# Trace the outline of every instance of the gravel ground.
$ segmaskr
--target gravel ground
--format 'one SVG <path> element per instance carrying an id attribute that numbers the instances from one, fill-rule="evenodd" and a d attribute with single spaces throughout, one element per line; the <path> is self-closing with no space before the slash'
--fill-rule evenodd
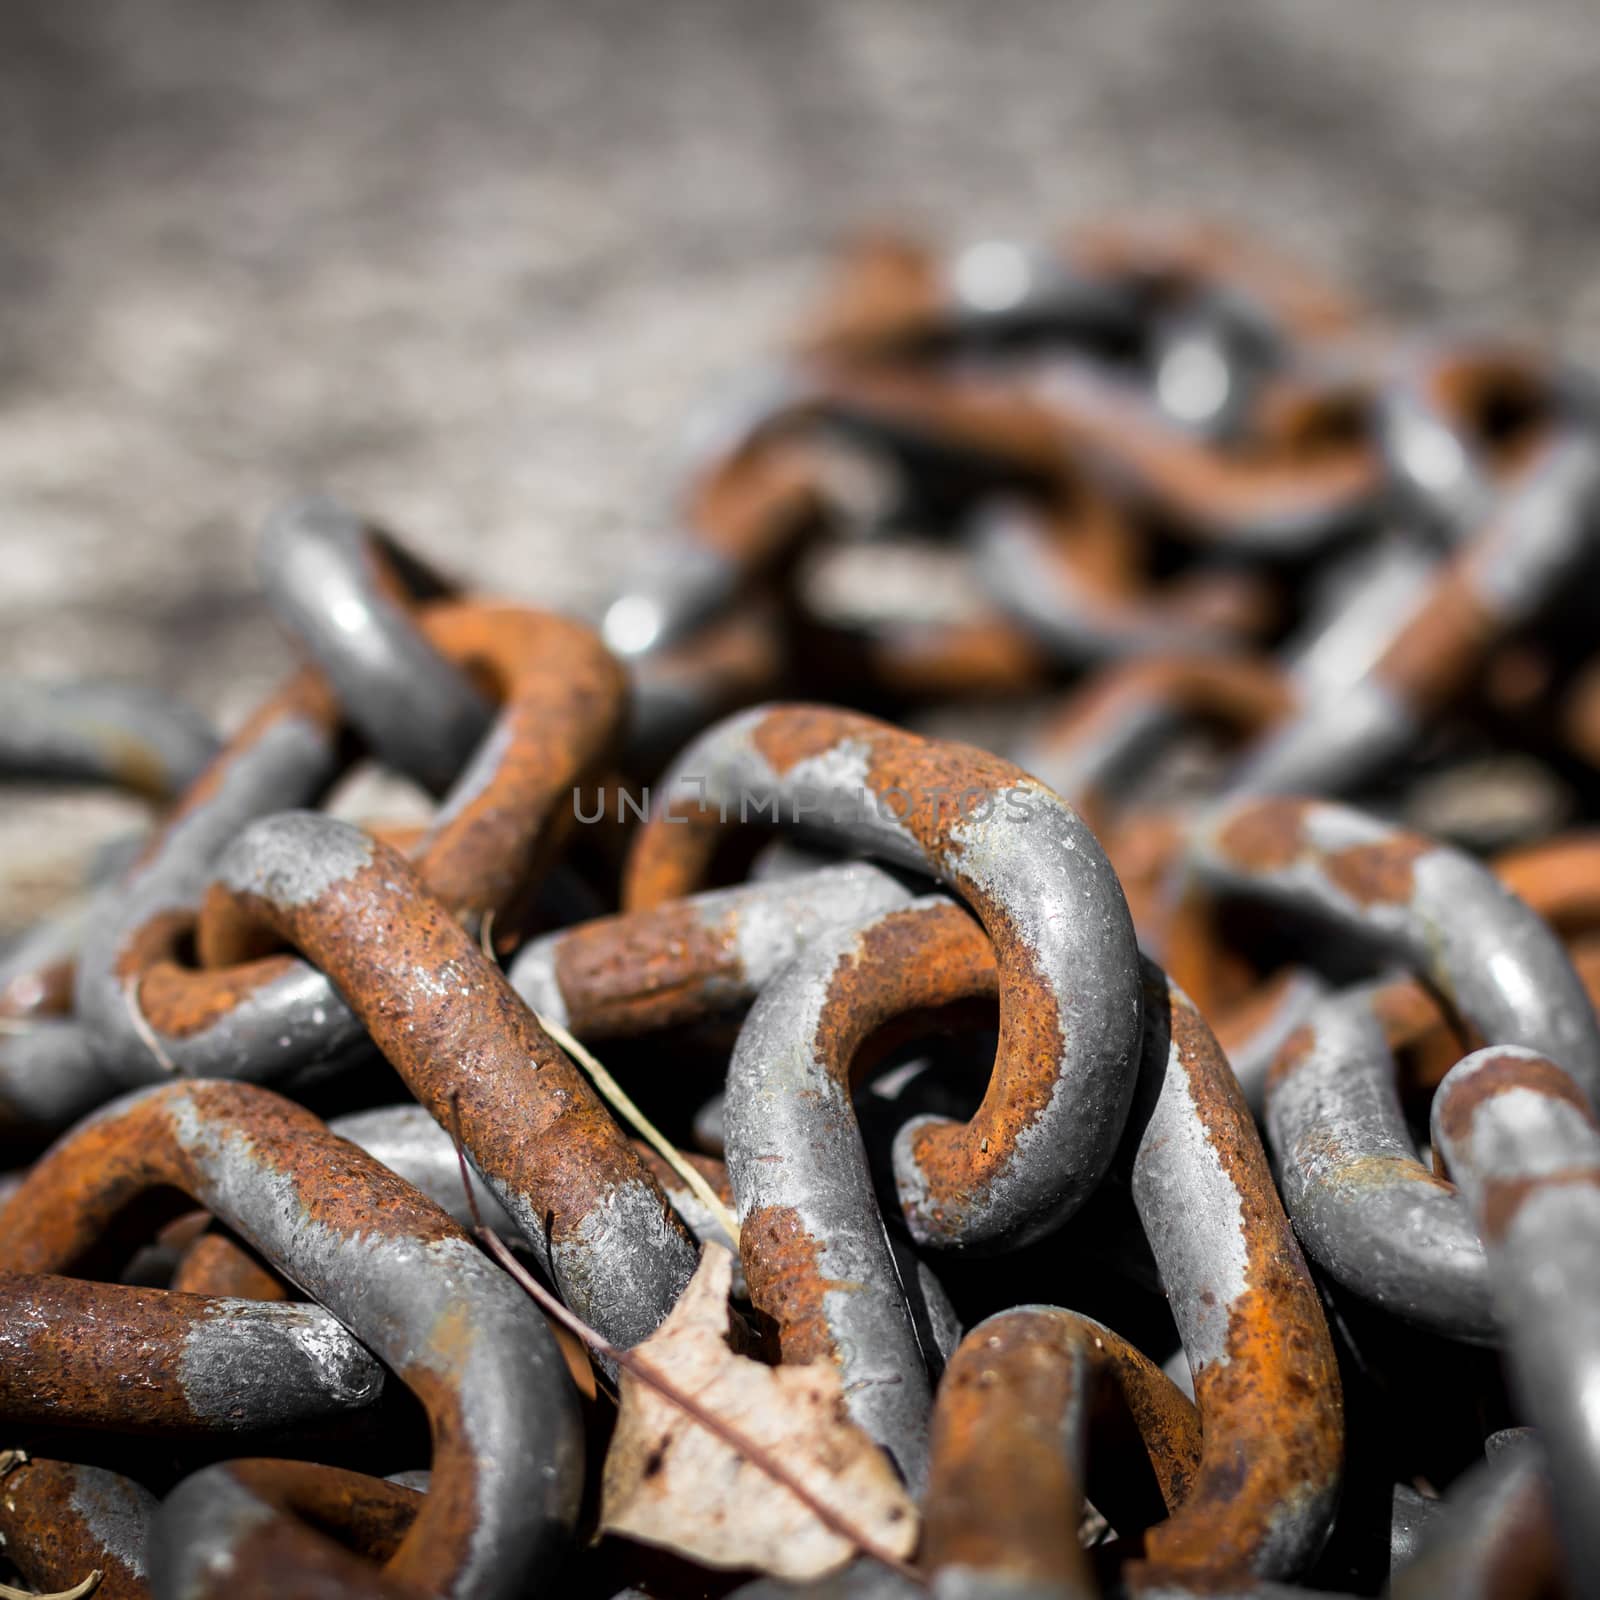
<path id="1" fill-rule="evenodd" d="M 1023 232 L 1117 208 L 1188 208 L 1252 226 L 1404 312 L 1544 331 L 1600 360 L 1599 163 L 1600 12 L 1585 3 L 1294 5 L 1252 0 L 935 4 L 929 0 L 455 5 L 287 0 L 255 7 L 158 0 L 89 7 L 16 0 L 0 10 L 0 294 L 0 668 L 45 674 L 121 673 L 179 690 L 224 720 L 233 720 L 288 659 L 252 593 L 250 542 L 265 508 L 293 488 L 325 485 L 380 515 L 446 566 L 504 592 L 592 611 L 658 514 L 667 458 L 687 407 L 783 329 L 842 231 L 865 220 L 909 220 L 951 239 L 986 230 Z M 71 820 L 80 812 L 22 803 L 0 827 L 0 855 Z"/>

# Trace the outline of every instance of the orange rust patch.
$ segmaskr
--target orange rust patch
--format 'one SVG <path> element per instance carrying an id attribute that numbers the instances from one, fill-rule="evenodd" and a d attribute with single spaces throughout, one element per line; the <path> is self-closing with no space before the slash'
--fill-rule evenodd
<path id="1" fill-rule="evenodd" d="M 952 905 L 894 911 L 877 920 L 858 938 L 853 952 L 835 966 L 820 1013 L 814 1043 L 818 1056 L 841 1082 L 848 1080 L 850 1064 L 862 1042 L 879 1027 L 908 1013 L 946 1006 L 968 998 L 992 998 L 996 992 L 997 979 L 994 954 L 987 937 L 967 913 Z"/>
<path id="2" fill-rule="evenodd" d="M 1554 1188 L 1591 1188 L 1600 1190 L 1600 1169 L 1591 1166 L 1557 1171 L 1533 1177 L 1511 1179 L 1503 1178 L 1491 1179 L 1485 1184 L 1481 1204 L 1483 1232 L 1489 1243 L 1499 1243 L 1504 1238 L 1522 1207 L 1534 1193 Z"/>
<path id="3" fill-rule="evenodd" d="M 75 1503 L 80 1480 L 77 1466 L 33 1457 L 6 1474 L 0 1502 L 0 1536 L 7 1556 L 30 1585 L 43 1591 L 61 1591 L 79 1584 L 91 1570 L 98 1568 L 104 1576 L 95 1592 L 105 1600 L 142 1600 L 148 1593 L 148 1584 L 98 1538 Z"/>
<path id="4" fill-rule="evenodd" d="M 389 1560 L 413 1522 L 424 1500 L 419 1492 L 353 1471 L 316 1464 L 268 1459 L 247 1459 L 230 1463 L 229 1470 L 271 1504 L 303 1517 L 324 1530 L 337 1532 L 342 1541 L 375 1561 Z"/>
<path id="5" fill-rule="evenodd" d="M 823 1244 L 807 1231 L 798 1213 L 791 1207 L 765 1207 L 751 1213 L 740 1227 L 740 1250 L 752 1304 L 776 1321 L 783 1363 L 795 1365 L 823 1359 L 838 1365 L 842 1358 L 831 1337 L 825 1309 L 825 1296 L 829 1291 L 854 1287 L 822 1276 L 820 1261 Z"/>
<path id="6" fill-rule="evenodd" d="M 887 729 L 888 725 L 871 718 L 821 705 L 793 704 L 775 708 L 755 725 L 750 734 L 751 744 L 776 774 L 782 777 L 800 763 L 824 753 L 846 739 L 869 739 Z"/>
<path id="7" fill-rule="evenodd" d="M 1529 1089 L 1575 1108 L 1592 1127 L 1595 1120 L 1585 1097 L 1567 1074 L 1549 1060 L 1498 1052 L 1483 1059 L 1471 1076 L 1452 1084 L 1441 1113 L 1441 1129 L 1453 1143 L 1469 1140 L 1477 1107 L 1496 1096 L 1520 1089 Z"/>
<path id="8" fill-rule="evenodd" d="M 172 1290 L 269 1302 L 287 1301 L 291 1296 L 286 1284 L 246 1246 L 222 1232 L 208 1232 L 195 1239 L 181 1257 L 170 1284 Z"/>
<path id="9" fill-rule="evenodd" d="M 1493 863 L 1495 875 L 1514 894 L 1567 937 L 1600 930 L 1600 836 L 1579 834 L 1504 854 Z"/>
<path id="10" fill-rule="evenodd" d="M 1290 799 L 1271 799 L 1248 806 L 1231 820 L 1217 838 L 1217 848 L 1224 857 L 1251 871 L 1272 872 L 1286 868 L 1299 858 L 1308 846 L 1304 831 L 1305 818 L 1313 802 Z"/>
<path id="11" fill-rule="evenodd" d="M 1360 905 L 1403 904 L 1411 898 L 1415 890 L 1414 863 L 1435 848 L 1431 841 L 1419 835 L 1401 834 L 1392 839 L 1372 844 L 1355 846 L 1326 854 L 1324 865 L 1328 878 Z"/>
<path id="12" fill-rule="evenodd" d="M 1224 1360 L 1212 1362 L 1195 1381 L 1205 1444 L 1193 1491 L 1176 1517 L 1150 1532 L 1147 1543 L 1155 1567 L 1210 1575 L 1249 1571 L 1287 1507 L 1320 1497 L 1331 1507 L 1339 1479 L 1344 1435 L 1341 1387 L 1335 1357 L 1317 1293 L 1278 1197 L 1263 1148 L 1238 1086 L 1203 1020 L 1185 1006 L 1170 1005 L 1173 1042 L 1188 1074 L 1190 1091 L 1210 1143 L 1240 1200 L 1248 1265 L 1246 1290 L 1229 1308 Z"/>
<path id="13" fill-rule="evenodd" d="M 1290 1078 L 1307 1060 L 1315 1048 L 1317 1036 L 1314 1028 L 1308 1024 L 1300 1024 L 1285 1038 L 1274 1057 L 1269 1069 L 1266 1082 L 1269 1093 Z"/>
<path id="14" fill-rule="evenodd" d="M 503 698 L 496 724 L 505 741 L 497 768 L 474 796 L 432 829 L 420 854 L 418 870 L 428 890 L 454 912 L 505 911 L 548 862 L 571 822 L 568 792 L 596 776 L 615 751 L 627 700 L 626 675 L 592 630 L 574 620 L 521 607 L 474 603 L 429 606 L 418 618 L 424 637 L 459 667 L 486 667 Z"/>
<path id="15" fill-rule="evenodd" d="M 187 910 L 160 913 L 127 935 L 113 968 L 120 983 L 137 980 L 138 1003 L 147 1021 L 158 1034 L 180 1039 L 201 1033 L 227 1016 L 250 995 L 286 976 L 295 967 L 292 957 L 273 957 L 213 970 L 200 970 L 178 964 L 177 955 L 195 928 L 195 915 Z"/>
<path id="16" fill-rule="evenodd" d="M 1006 1324 L 963 1341 L 941 1381 L 932 1432 L 932 1461 L 925 1503 L 921 1564 L 933 1574 L 952 1564 L 1085 1592 L 1091 1584 L 1075 1529 L 1083 1492 L 1076 1464 L 1063 1444 L 1064 1420 L 1084 1399 L 1074 1391 L 1083 1367 L 1064 1357 L 1061 1339 L 1028 1338 L 1028 1326 Z"/>
<path id="17" fill-rule="evenodd" d="M 871 677 L 888 691 L 911 695 L 950 696 L 1017 693 L 1046 681 L 1050 670 L 1048 658 L 1030 635 L 1004 617 L 997 615 L 965 623 L 897 629 L 891 634 L 866 641 L 862 648 Z"/>
<path id="18" fill-rule="evenodd" d="M 598 1037 L 649 1032 L 705 1016 L 719 988 L 742 980 L 732 913 L 726 913 L 713 924 L 693 904 L 669 903 L 650 910 L 624 914 L 584 924 L 559 937 L 554 951 L 554 972 L 568 1012 L 568 1026 L 578 1034 Z"/>
<path id="19" fill-rule="evenodd" d="M 1503 624 L 1486 611 L 1480 595 L 1465 566 L 1466 554 L 1462 555 L 1436 586 L 1421 610 L 1396 637 L 1373 668 L 1373 675 L 1424 715 L 1435 711 L 1461 692 L 1503 629 Z"/>
<path id="20" fill-rule="evenodd" d="M 935 325 L 944 302 L 939 269 L 931 254 L 919 243 L 891 234 L 873 234 L 853 243 L 825 300 L 805 324 L 797 342 L 801 352 L 837 355 L 867 353 L 903 342 Z"/>
<path id="21" fill-rule="evenodd" d="M 694 488 L 687 516 L 699 542 L 744 567 L 765 564 L 821 513 L 822 503 L 818 487 L 819 465 L 812 451 L 789 440 L 762 440 L 721 462 Z"/>

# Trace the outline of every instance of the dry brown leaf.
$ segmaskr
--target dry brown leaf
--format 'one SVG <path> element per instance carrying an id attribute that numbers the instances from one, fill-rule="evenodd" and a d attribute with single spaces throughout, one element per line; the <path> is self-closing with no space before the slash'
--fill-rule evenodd
<path id="1" fill-rule="evenodd" d="M 732 1258 L 724 1248 L 708 1244 L 693 1280 L 665 1322 L 633 1353 L 766 1450 L 827 1507 L 901 1558 L 909 1555 L 917 1538 L 916 1510 L 887 1457 L 861 1428 L 848 1419 L 839 1375 L 828 1363 L 772 1368 L 732 1352 L 727 1342 Z M 841 1568 L 857 1554 L 857 1545 L 826 1525 L 801 1499 L 640 1379 L 623 1371 L 619 1420 L 605 1464 L 601 1528 L 669 1548 L 714 1568 L 757 1568 L 792 1582 L 818 1578 Z"/>

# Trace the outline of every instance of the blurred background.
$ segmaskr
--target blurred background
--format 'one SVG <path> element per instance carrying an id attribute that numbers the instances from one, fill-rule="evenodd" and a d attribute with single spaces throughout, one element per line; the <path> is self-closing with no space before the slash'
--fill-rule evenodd
<path id="1" fill-rule="evenodd" d="M 387 522 L 441 566 L 495 591 L 593 613 L 663 514 L 668 464 L 688 407 L 773 344 L 801 308 L 840 235 L 861 222 L 908 222 L 952 241 L 992 232 L 1027 235 L 1110 210 L 1184 209 L 1243 224 L 1402 314 L 1545 333 L 1582 357 L 1600 358 L 1600 124 L 1589 103 L 1600 74 L 1600 14 L 1582 0 L 1528 7 L 1450 0 L 1387 6 L 1296 6 L 1260 0 L 970 4 L 891 0 L 425 4 L 295 0 L 245 8 L 191 0 L 130 0 L 94 7 L 14 0 L 0 11 L 0 668 L 42 675 L 124 674 L 178 691 L 228 722 L 270 684 L 289 656 L 256 600 L 250 549 L 264 511 L 288 491 L 321 485 Z M 75 801 L 13 811 L 0 836 L 75 828 Z"/>

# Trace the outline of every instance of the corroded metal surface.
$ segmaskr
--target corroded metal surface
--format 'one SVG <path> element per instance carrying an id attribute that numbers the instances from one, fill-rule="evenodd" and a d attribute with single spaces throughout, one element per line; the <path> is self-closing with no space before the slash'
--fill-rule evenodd
<path id="1" fill-rule="evenodd" d="M 230 1432 L 289 1428 L 372 1404 L 383 1389 L 382 1367 L 326 1312 L 314 1304 L 268 1303 L 8 1272 L 0 1276 L 0 1411 L 12 1423 L 39 1426 L 68 1425 L 131 1432 Z"/>
<path id="2" fill-rule="evenodd" d="M 923 897 L 820 939 L 765 989 L 742 1028 L 729 1070 L 726 1109 L 726 1152 L 741 1234 L 741 1253 L 752 1303 L 775 1320 L 785 1362 L 829 1361 L 840 1369 L 851 1414 L 888 1450 L 908 1480 L 919 1486 L 925 1473 L 930 1392 L 928 1365 L 879 1213 L 851 1097 L 852 1069 L 861 1046 L 879 1029 L 910 1014 L 997 994 L 997 974 L 989 942 L 966 912 L 939 897 Z"/>
<path id="3" fill-rule="evenodd" d="M 1592 1512 L 1600 1497 L 1600 1433 L 1590 1400 L 1600 1379 L 1600 1298 L 1592 1265 L 1600 1239 L 1600 1133 L 1591 1103 L 1561 1068 L 1530 1050 L 1491 1047 L 1468 1056 L 1446 1078 L 1434 1100 L 1431 1126 L 1436 1149 L 1467 1197 L 1482 1233 L 1497 1303 L 1506 1321 L 1513 1378 L 1542 1437 L 1565 1553 L 1580 1592 L 1600 1584 L 1600 1545 Z"/>
<path id="4" fill-rule="evenodd" d="M 66 1590 L 84 1581 L 93 1571 L 102 1574 L 95 1592 L 105 1600 L 149 1600 L 145 1542 L 159 1505 L 155 1497 L 132 1480 L 102 1468 L 63 1461 L 30 1457 L 0 1473 L 0 1547 L 29 1583 L 42 1592 Z"/>
<path id="5" fill-rule="evenodd" d="M 694 1269 L 695 1249 L 656 1185 L 584 1079 L 458 922 L 424 893 L 413 871 L 400 855 L 351 825 L 306 812 L 263 819 L 242 832 L 218 863 L 219 884 L 235 898 L 236 908 L 291 939 L 337 984 L 378 1045 L 437 1121 L 458 1123 L 470 1159 L 574 1308 L 614 1343 L 635 1343 L 659 1324 Z"/>
<path id="6" fill-rule="evenodd" d="M 396 1578 L 448 1594 L 510 1594 L 528 1571 L 558 1559 L 572 1517 L 581 1444 L 561 1357 L 537 1312 L 442 1211 L 361 1151 L 330 1134 L 311 1114 L 261 1088 L 233 1083 L 156 1088 L 120 1101 L 85 1122 L 37 1164 L 0 1213 L 0 1268 L 46 1273 L 70 1268 L 92 1250 L 112 1220 L 142 1195 L 178 1188 L 223 1220 L 365 1341 L 375 1355 L 417 1396 L 429 1414 L 435 1441 L 433 1489 L 390 1563 Z"/>
<path id="7" fill-rule="evenodd" d="M 1120 888 L 1093 836 L 1069 806 L 1019 769 L 975 749 L 922 739 L 863 716 L 820 707 L 782 706 L 749 711 L 718 726 L 680 755 L 628 860 L 624 899 L 633 908 L 651 907 L 696 888 L 726 820 L 749 816 L 758 799 L 771 818 L 799 822 L 844 846 L 938 876 L 969 903 L 995 944 L 999 963 L 1000 1041 L 993 1088 L 980 1115 L 963 1128 L 928 1119 L 906 1125 L 896 1141 L 896 1173 L 911 1230 L 923 1242 L 953 1247 L 1014 1243 L 1048 1229 L 1071 1212 L 1103 1173 L 1120 1134 L 1132 1088 L 1141 1019 L 1131 924 Z"/>
<path id="8" fill-rule="evenodd" d="M 1548 351 L 1475 336 L 1411 336 L 1273 255 L 1206 227 L 1110 225 L 943 250 L 884 235 L 857 248 L 798 339 L 687 428 L 652 552 L 627 573 L 598 628 L 468 593 L 359 513 L 303 498 L 268 521 L 260 573 L 309 658 L 200 773 L 206 741 L 132 715 L 108 732 L 80 696 L 41 721 L 18 689 L 5 776 L 121 784 L 174 808 L 133 865 L 110 849 L 43 872 L 56 904 L 0 960 L 0 1414 L 45 1461 L 0 1452 L 3 1531 L 22 1574 L 70 1584 L 102 1560 L 111 1591 L 171 1596 L 703 1592 L 720 1580 L 610 1538 L 567 1559 L 571 1532 L 594 1524 L 578 1437 L 609 1438 L 614 1361 L 549 1328 L 462 1229 L 481 1220 L 607 1340 L 636 1344 L 661 1323 L 709 1238 L 740 1249 L 729 1340 L 743 1355 L 836 1368 L 841 1402 L 922 1498 L 925 1589 L 939 1599 L 1323 1593 L 1497 1594 L 1596 1589 L 1595 1301 L 1600 863 L 1592 838 L 1600 675 L 1586 606 L 1600 506 L 1596 389 Z M 806 1591 L 863 1600 L 922 1591 L 863 1557 Z M 615 1081 L 583 1055 L 614 1116 L 533 1013 L 605 1045 Z M 257 1430 L 341 1465 L 220 1459 Z"/>
<path id="9" fill-rule="evenodd" d="M 1179 1506 L 1189 1494 L 1201 1451 L 1200 1423 L 1192 1404 L 1146 1357 L 1109 1329 L 1064 1309 L 1021 1306 L 988 1319 L 969 1332 L 947 1369 L 934 1418 L 932 1465 L 921 1560 L 933 1579 L 935 1593 L 950 1600 L 993 1593 L 1087 1596 L 1097 1593 L 1075 1522 L 1086 1488 L 1124 1536 L 1131 1536 Z"/>

